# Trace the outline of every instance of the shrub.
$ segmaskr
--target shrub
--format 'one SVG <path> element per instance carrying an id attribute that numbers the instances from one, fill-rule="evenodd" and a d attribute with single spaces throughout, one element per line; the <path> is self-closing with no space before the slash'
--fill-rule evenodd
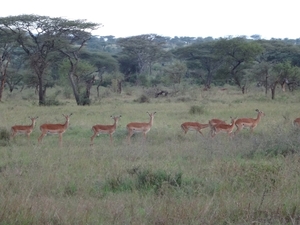
<path id="1" fill-rule="evenodd" d="M 10 136 L 10 132 L 5 128 L 0 128 L 0 146 L 7 146 L 9 142 Z"/>
<path id="2" fill-rule="evenodd" d="M 197 106 L 193 105 L 195 106 L 191 106 L 189 113 L 192 114 L 200 114 L 198 115 L 204 114 L 204 110 L 205 111 L 203 106 Z"/>
<path id="3" fill-rule="evenodd" d="M 142 103 L 150 103 L 150 100 L 146 95 L 142 94 L 139 98 L 135 100 L 135 102 Z"/>

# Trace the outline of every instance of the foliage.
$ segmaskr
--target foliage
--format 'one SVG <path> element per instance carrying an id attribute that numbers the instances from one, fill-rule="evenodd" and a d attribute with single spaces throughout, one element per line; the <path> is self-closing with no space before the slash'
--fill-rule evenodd
<path id="1" fill-rule="evenodd" d="M 114 178 L 107 178 L 105 182 L 101 188 L 106 192 L 110 191 L 114 192 L 135 191 L 149 191 L 153 190 L 157 193 L 161 193 L 162 189 L 167 186 L 180 187 L 182 184 L 182 173 L 177 173 L 173 175 L 172 174 L 162 170 L 152 171 L 148 169 L 133 168 L 127 170 L 130 177 L 126 176 L 122 177 L 119 175 Z"/>
<path id="2" fill-rule="evenodd" d="M 203 106 L 194 105 L 190 107 L 189 113 L 192 114 L 198 114 L 200 115 L 204 113 L 205 111 L 205 107 Z"/>
<path id="3" fill-rule="evenodd" d="M 142 94 L 139 98 L 135 100 L 135 102 L 142 103 L 150 103 L 150 98 L 148 97 L 144 94 Z"/>
<path id="4" fill-rule="evenodd" d="M 13 16 L 0 18 L 0 30 L 10 35 L 13 41 L 19 44 L 26 54 L 30 62 L 30 64 L 37 78 L 37 84 L 39 92 L 39 104 L 42 105 L 45 103 L 45 95 L 47 86 L 44 83 L 45 79 L 44 76 L 49 65 L 53 64 L 55 57 L 56 61 L 58 58 L 53 56 L 59 52 L 66 52 L 66 49 L 71 48 L 87 40 L 92 35 L 88 32 L 98 28 L 99 24 L 87 22 L 83 20 L 73 20 L 73 21 L 61 18 L 51 18 L 46 16 L 30 15 L 21 15 L 19 16 Z"/>
<path id="5" fill-rule="evenodd" d="M 5 146 L 9 144 L 10 137 L 10 133 L 6 128 L 2 127 L 0 127 L 0 146 Z"/>
<path id="6" fill-rule="evenodd" d="M 173 62 L 175 63 L 169 65 L 165 67 L 163 71 L 164 71 L 164 75 L 167 76 L 170 81 L 171 84 L 180 84 L 182 79 L 186 73 L 187 69 L 186 64 L 178 61 Z"/>

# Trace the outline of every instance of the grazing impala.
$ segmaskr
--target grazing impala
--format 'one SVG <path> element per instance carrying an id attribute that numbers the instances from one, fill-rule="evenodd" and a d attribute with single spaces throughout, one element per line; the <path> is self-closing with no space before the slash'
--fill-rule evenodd
<path id="1" fill-rule="evenodd" d="M 31 120 L 32 121 L 31 125 L 16 125 L 11 127 L 11 138 L 14 138 L 16 134 L 26 134 L 27 136 L 28 143 L 29 141 L 30 135 L 32 132 L 34 128 L 36 121 L 36 119 L 39 117 L 29 117 Z"/>
<path id="2" fill-rule="evenodd" d="M 96 135 L 103 134 L 109 134 L 110 136 L 110 140 L 112 145 L 112 135 L 115 131 L 117 126 L 118 121 L 121 116 L 121 115 L 119 116 L 112 116 L 110 117 L 114 120 L 114 124 L 110 125 L 94 125 L 92 128 L 92 129 L 94 133 L 92 137 L 91 138 L 91 144 L 89 145 L 93 145 L 93 139 L 94 139 Z"/>
<path id="3" fill-rule="evenodd" d="M 45 135 L 50 134 L 59 134 L 59 143 L 61 147 L 62 145 L 62 134 L 65 132 L 69 125 L 69 118 L 72 114 L 72 113 L 69 115 L 62 115 L 64 116 L 66 120 L 64 124 L 42 124 L 40 127 L 40 129 L 42 133 L 38 139 L 38 143 L 40 143 Z"/>
<path id="4" fill-rule="evenodd" d="M 148 123 L 144 122 L 145 123 L 139 122 L 132 122 L 128 124 L 127 123 L 128 137 L 128 143 L 130 143 L 131 136 L 135 133 L 143 133 L 144 137 L 144 140 L 146 140 L 146 135 L 150 130 L 153 124 L 154 116 L 156 113 L 157 112 L 152 113 L 146 112 L 148 113 L 150 117 L 150 121 Z"/>
<path id="5" fill-rule="evenodd" d="M 236 118 L 232 118 L 231 116 L 231 124 L 229 124 L 219 123 L 213 126 L 212 127 L 212 132 L 211 134 L 213 138 L 217 133 L 223 132 L 226 132 L 230 138 L 232 135 L 232 133 L 234 129 L 236 120 L 238 119 Z"/>
<path id="6" fill-rule="evenodd" d="M 190 130 L 193 131 L 191 130 L 198 131 L 203 137 L 203 132 L 202 134 L 201 129 L 203 129 L 209 127 L 209 124 L 201 124 L 197 122 L 186 122 L 181 124 L 181 128 L 184 130 L 185 134 Z"/>
<path id="7" fill-rule="evenodd" d="M 262 116 L 265 116 L 265 113 L 257 109 L 254 111 L 258 112 L 257 118 L 241 118 L 237 120 L 236 120 L 235 124 L 237 128 L 238 129 L 234 132 L 237 133 L 242 129 L 246 127 L 249 127 L 252 133 L 253 131 L 253 130 L 258 124 L 259 123 Z"/>

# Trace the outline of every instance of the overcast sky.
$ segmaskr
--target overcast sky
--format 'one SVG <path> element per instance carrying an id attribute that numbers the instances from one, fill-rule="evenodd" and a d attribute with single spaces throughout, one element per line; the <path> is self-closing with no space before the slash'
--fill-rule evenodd
<path id="1" fill-rule="evenodd" d="M 185 0 L 181 1 L 161 0 L 87 0 L 81 1 L 59 0 L 51 0 L 47 1 L 39 0 L 6 0 L 1 3 L 0 17 L 2 17 L 25 14 L 31 14 L 54 17 L 62 17 L 68 19 L 85 19 L 90 22 L 100 23 L 104 26 L 93 34 L 102 36 L 111 35 L 118 37 L 125 37 L 149 33 L 172 37 L 177 36 L 204 37 L 210 36 L 216 38 L 222 37 L 258 34 L 267 39 L 272 38 L 288 38 L 293 39 L 300 38 L 299 21 L 299 9 L 297 0 L 277 0 L 273 1 L 265 0 L 254 0 L 250 1 L 242 0 Z"/>

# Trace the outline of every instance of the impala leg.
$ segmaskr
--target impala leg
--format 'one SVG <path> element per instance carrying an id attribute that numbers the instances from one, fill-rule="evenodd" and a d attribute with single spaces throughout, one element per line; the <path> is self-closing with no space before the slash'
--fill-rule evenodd
<path id="1" fill-rule="evenodd" d="M 38 143 L 40 143 L 45 135 L 46 135 L 46 133 L 42 133 L 38 139 Z"/>
<path id="2" fill-rule="evenodd" d="M 111 132 L 110 134 L 110 138 L 111 144 L 113 143 L 112 136 Z"/>
<path id="3" fill-rule="evenodd" d="M 234 133 L 235 136 L 242 128 L 241 126 L 237 126 L 237 129 Z"/>
<path id="4" fill-rule="evenodd" d="M 128 139 L 128 144 L 131 144 L 131 137 L 133 134 L 133 132 L 129 131 L 127 139 Z"/>
<path id="5" fill-rule="evenodd" d="M 183 126 L 180 127 L 183 129 L 183 130 L 185 134 L 186 134 L 188 130 Z"/>
<path id="6" fill-rule="evenodd" d="M 146 133 L 143 133 L 144 139 L 145 142 L 146 140 Z"/>
<path id="7" fill-rule="evenodd" d="M 16 134 L 17 133 L 13 132 L 11 134 L 11 139 L 14 139 Z"/>
<path id="8" fill-rule="evenodd" d="M 91 138 L 91 144 L 89 145 L 93 145 L 93 140 L 97 134 L 95 131 L 94 134 Z"/>
<path id="9" fill-rule="evenodd" d="M 203 136 L 204 136 L 200 129 L 197 131 Z"/>

